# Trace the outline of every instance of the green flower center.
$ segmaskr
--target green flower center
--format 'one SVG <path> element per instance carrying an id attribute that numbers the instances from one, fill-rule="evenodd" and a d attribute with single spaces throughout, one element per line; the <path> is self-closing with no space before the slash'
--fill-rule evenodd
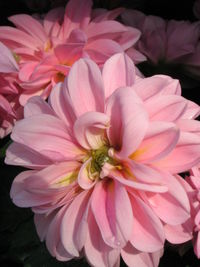
<path id="1" fill-rule="evenodd" d="M 90 172 L 93 174 L 98 172 L 99 174 L 103 166 L 106 162 L 110 162 L 113 160 L 108 156 L 108 152 L 109 148 L 106 146 L 102 146 L 102 147 L 96 150 L 92 150 L 91 153 L 92 160 L 91 163 L 90 168 Z"/>

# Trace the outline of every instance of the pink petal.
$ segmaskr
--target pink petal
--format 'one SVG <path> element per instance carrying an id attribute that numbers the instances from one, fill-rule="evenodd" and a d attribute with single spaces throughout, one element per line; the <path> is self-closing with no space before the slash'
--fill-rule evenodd
<path id="1" fill-rule="evenodd" d="M 180 173 L 188 170 L 194 166 L 199 162 L 200 162 L 200 137 L 197 135 L 192 133 L 182 132 L 181 131 L 180 138 L 176 147 L 168 156 L 161 160 L 155 163 L 156 166 L 164 170 L 166 170 L 172 173 Z"/>
<path id="2" fill-rule="evenodd" d="M 125 158 L 129 156 L 137 149 L 144 137 L 148 126 L 148 117 L 143 105 L 140 101 L 137 96 L 131 88 L 120 88 L 114 92 L 108 101 L 106 109 L 106 113 L 110 116 L 110 126 L 108 130 L 108 134 L 110 145 L 114 147 L 117 151 L 116 154 L 118 157 Z"/>
<path id="3" fill-rule="evenodd" d="M 25 146 L 15 142 L 11 144 L 7 150 L 6 153 L 5 163 L 9 165 L 23 166 L 24 167 L 34 169 L 40 169 L 46 167 L 54 162 L 39 153 L 26 146 Z"/>
<path id="4" fill-rule="evenodd" d="M 122 257 L 126 264 L 130 267 L 158 267 L 160 258 L 162 256 L 163 252 L 162 250 L 152 253 L 147 253 L 139 251 L 133 247 L 132 247 L 130 243 L 128 243 L 128 244 L 121 252 Z"/>
<path id="5" fill-rule="evenodd" d="M 134 89 L 140 97 L 144 100 L 146 100 L 158 95 L 180 95 L 181 93 L 181 89 L 179 81 L 171 78 L 171 77 L 163 75 L 155 75 L 155 76 L 148 78 L 147 78 L 140 80 L 135 84 L 134 85 Z"/>
<path id="6" fill-rule="evenodd" d="M 30 80 L 32 74 L 37 66 L 38 66 L 38 62 L 32 61 L 30 61 L 26 63 L 21 66 L 19 73 L 19 79 L 23 82 L 29 81 L 29 78 Z"/>
<path id="7" fill-rule="evenodd" d="M 107 127 L 108 127 L 109 123 L 109 118 L 106 114 L 97 112 L 88 112 L 79 117 L 76 121 L 74 125 L 74 133 L 77 140 L 80 145 L 84 148 L 89 150 L 92 149 L 97 149 L 103 146 L 104 144 L 104 132 Z"/>
<path id="8" fill-rule="evenodd" d="M 24 14 L 19 14 L 17 15 L 16 15 L 9 17 L 9 20 L 17 26 L 17 28 L 18 28 L 26 32 L 36 40 L 37 40 L 38 43 L 41 43 L 41 45 L 46 42 L 47 38 L 47 35 L 42 26 L 41 23 L 32 17 L 28 15 Z"/>
<path id="9" fill-rule="evenodd" d="M 158 250 L 163 248 L 165 239 L 164 231 L 162 223 L 149 206 L 141 199 L 134 194 L 133 194 L 131 198 L 133 217 L 133 227 L 132 234 L 130 240 L 131 244 L 137 249 L 140 251 L 147 252 L 155 252 Z"/>
<path id="10" fill-rule="evenodd" d="M 74 111 L 77 116 L 79 116 L 89 111 L 100 111 L 100 112 L 104 111 L 104 93 L 103 84 L 100 71 L 97 65 L 93 61 L 86 59 L 81 59 L 75 63 L 74 63 L 68 76 L 68 89 L 69 95 L 73 104 Z M 79 79 L 76 78 L 79 77 Z"/>
<path id="11" fill-rule="evenodd" d="M 67 5 L 66 8 L 64 17 L 64 21 L 63 26 L 64 36 L 68 33 L 72 31 L 73 29 L 78 28 L 84 29 L 88 24 L 90 19 L 90 14 L 92 5 L 92 1 L 90 0 L 70 0 Z"/>
<path id="12" fill-rule="evenodd" d="M 47 229 L 46 245 L 48 249 L 52 256 L 56 257 L 57 260 L 62 261 L 68 261 L 74 257 L 66 251 L 63 246 L 61 242 L 60 232 L 60 228 L 66 209 L 65 205 L 62 209 L 60 209 L 53 219 L 49 226 L 48 231 Z"/>
<path id="13" fill-rule="evenodd" d="M 175 225 L 169 225 L 167 224 L 164 226 L 166 239 L 171 243 L 174 244 L 180 244 L 188 241 L 192 239 L 193 237 L 193 233 L 192 235 L 193 230 L 193 226 L 190 219 L 189 220 L 184 223 L 185 224 Z"/>
<path id="14" fill-rule="evenodd" d="M 61 225 L 60 232 L 62 243 L 66 251 L 70 254 L 76 257 L 78 257 L 80 252 L 84 246 L 87 234 L 87 221 L 89 204 L 89 200 L 90 194 L 89 192 L 85 190 L 78 195 L 67 208 L 63 217 Z"/>
<path id="15" fill-rule="evenodd" d="M 187 100 L 184 98 L 180 96 L 170 95 L 162 95 L 151 99 L 145 102 L 145 105 L 147 109 L 151 119 L 152 120 L 163 121 L 161 120 L 174 122 L 177 121 L 183 115 L 187 108 Z"/>
<path id="16" fill-rule="evenodd" d="M 17 122 L 13 130 L 12 135 L 12 139 L 17 142 L 27 146 L 43 155 L 44 156 L 55 162 L 63 160 L 68 159 L 76 158 L 82 155 L 80 148 L 75 144 L 71 138 L 65 125 L 62 121 L 55 117 L 47 114 L 39 114 L 22 120 Z"/>
<path id="17" fill-rule="evenodd" d="M 132 61 L 126 54 L 120 53 L 113 56 L 109 59 L 108 59 L 104 65 L 102 73 L 105 91 L 105 94 L 106 98 L 110 96 L 117 88 L 127 86 L 132 86 L 135 80 L 135 69 L 134 65 Z"/>
<path id="18" fill-rule="evenodd" d="M 71 119 L 70 108 L 67 102 L 66 101 L 64 93 L 64 86 L 62 83 L 58 83 L 58 84 L 54 86 L 53 90 L 52 90 L 48 100 L 49 100 L 49 103 L 54 111 L 57 115 L 68 127 L 72 128 L 73 120 Z"/>
<path id="19" fill-rule="evenodd" d="M 118 249 L 113 249 L 105 244 L 102 238 L 102 236 L 95 221 L 94 217 L 91 212 L 90 215 L 88 219 L 88 223 L 89 229 L 86 241 L 84 248 L 85 248 L 85 252 L 87 259 L 92 266 L 111 267 L 119 267 L 120 257 L 120 250 Z"/>
<path id="20" fill-rule="evenodd" d="M 155 122 L 151 122 L 148 129 L 145 137 L 138 149 L 131 155 L 131 159 L 141 162 L 146 162 L 146 163 L 161 159 L 162 158 L 169 154 L 175 147 L 178 141 L 179 137 L 179 130 L 176 126 L 175 124 L 166 122 L 158 121 L 153 121 Z"/>
<path id="21" fill-rule="evenodd" d="M 51 108 L 47 103 L 47 102 L 42 99 L 42 98 L 38 96 L 33 96 L 35 97 L 30 98 L 24 108 L 24 116 L 25 118 L 30 117 L 34 115 L 43 114 L 48 114 L 54 116 L 55 114 L 53 110 Z"/>
<path id="22" fill-rule="evenodd" d="M 8 40 L 10 43 L 10 41 L 15 42 L 28 48 L 35 50 L 35 48 L 41 45 L 41 43 L 38 44 L 38 41 L 28 34 L 24 32 L 23 31 L 12 27 L 6 26 L 1 26 L 0 29 L 0 40 Z"/>
<path id="23" fill-rule="evenodd" d="M 129 187 L 137 190 L 153 192 L 162 193 L 167 191 L 168 189 L 166 185 L 164 185 L 156 180 L 156 183 L 151 183 L 151 179 L 156 177 L 159 175 L 154 171 L 149 172 L 149 168 L 147 168 L 148 171 L 146 175 L 145 176 L 145 171 L 140 173 L 139 171 L 138 174 L 142 175 L 137 177 L 139 177 L 139 181 L 135 181 L 135 180 L 132 176 L 126 175 L 124 173 L 124 177 L 120 172 L 115 169 L 114 171 L 114 169 L 108 172 L 106 176 L 112 178 L 120 183 Z M 106 162 L 103 167 L 103 171 L 107 164 Z M 137 166 L 138 165 L 134 165 L 134 167 Z M 135 168 L 134 168 L 134 172 L 135 172 Z M 150 176 L 151 178 L 150 180 L 149 178 Z"/>
<path id="24" fill-rule="evenodd" d="M 102 64 L 109 58 L 113 55 L 120 52 L 124 52 L 123 51 L 120 45 L 116 42 L 112 40 L 108 39 L 97 39 L 99 40 L 94 40 L 88 43 L 85 49 L 89 55 L 91 59 L 95 61 L 98 65 Z"/>
<path id="25" fill-rule="evenodd" d="M 130 201 L 127 193 L 124 187 L 117 182 L 113 183 L 114 182 L 106 183 L 100 182 L 96 184 L 93 192 L 91 202 L 91 208 L 98 226 L 101 232 L 102 237 L 106 244 L 113 248 L 123 247 L 129 239 L 132 229 L 133 224 L 133 220 Z M 123 219 L 126 218 L 126 220 Z"/>
<path id="26" fill-rule="evenodd" d="M 97 180 L 92 177 L 90 177 L 89 168 L 92 158 L 89 158 L 88 160 L 83 163 L 80 169 L 78 176 L 78 183 L 81 188 L 87 190 L 91 188 L 96 184 Z"/>
<path id="27" fill-rule="evenodd" d="M 44 20 L 44 27 L 45 31 L 49 36 L 53 28 L 56 23 L 57 22 L 62 18 L 64 14 L 64 10 L 63 7 L 58 7 L 60 8 L 56 8 L 51 10 L 45 15 Z"/>
<path id="28" fill-rule="evenodd" d="M 11 52 L 4 44 L 0 42 L 0 72 L 2 73 L 6 73 L 17 72 L 19 69 L 18 65 L 15 59 L 14 58 L 13 54 Z"/>
<path id="29" fill-rule="evenodd" d="M 188 198 L 185 190 L 175 177 L 166 173 L 162 173 L 162 178 L 163 182 L 168 188 L 168 192 L 162 193 L 163 194 L 146 193 L 148 201 L 154 211 L 159 218 L 168 224 L 173 225 L 177 225 L 183 223 L 189 218 L 190 214 L 190 206 Z"/>

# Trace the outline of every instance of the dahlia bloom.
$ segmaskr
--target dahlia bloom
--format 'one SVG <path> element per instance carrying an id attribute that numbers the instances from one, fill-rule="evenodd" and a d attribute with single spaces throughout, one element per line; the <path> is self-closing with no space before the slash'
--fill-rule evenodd
<path id="1" fill-rule="evenodd" d="M 112 11 L 100 10 L 96 10 L 92 11 L 92 0 L 70 0 L 65 8 L 57 8 L 50 11 L 43 18 L 38 18 L 24 14 L 15 15 L 8 18 L 17 27 L 3 26 L 0 27 L 0 41 L 4 43 L 14 54 L 17 59 L 19 84 L 24 90 L 20 96 L 20 102 L 23 106 L 29 98 L 34 95 L 40 95 L 44 98 L 47 98 L 53 86 L 57 83 L 64 80 L 64 78 L 68 73 L 71 66 L 76 60 L 82 57 L 89 57 L 101 66 L 112 54 L 125 51 L 130 48 L 133 52 L 133 61 L 139 61 L 144 60 L 144 56 L 138 52 L 131 48 L 139 38 L 140 32 L 134 28 L 125 26 L 114 20 L 123 11 L 120 8 Z"/>
<path id="2" fill-rule="evenodd" d="M 197 257 L 200 258 L 200 166 L 197 166 L 193 168 L 192 167 L 191 174 L 188 178 L 187 176 L 187 181 L 191 187 L 190 189 L 190 193 L 191 211 L 191 222 L 194 238 L 193 236 L 194 251 Z"/>
<path id="3" fill-rule="evenodd" d="M 21 91 L 19 86 L 17 84 L 17 78 L 18 66 L 16 61 L 13 55 L 7 47 L 0 43 L 0 52 L 1 50 L 0 57 L 0 94 L 0 138 L 2 138 L 11 132 L 14 122 L 22 117 L 22 111 L 19 102 L 19 96 Z"/>
<path id="4" fill-rule="evenodd" d="M 156 16 L 147 16 L 141 12 L 136 10 L 125 10 L 122 15 L 122 19 L 125 24 L 139 29 L 142 33 L 141 37 L 137 45 L 138 50 L 145 55 L 150 62 L 154 64 L 162 63 L 163 62 L 173 64 L 183 64 L 188 71 L 199 75 L 200 63 L 200 46 L 199 39 L 200 35 L 199 28 L 199 22 L 192 23 L 188 21 L 180 21 L 170 20 L 168 21 Z"/>
<path id="5" fill-rule="evenodd" d="M 102 70 L 90 59 L 79 59 L 72 67 L 64 82 L 56 85 L 50 95 L 48 104 L 38 96 L 32 97 L 25 106 L 23 120 L 16 122 L 11 135 L 13 142 L 7 150 L 6 163 L 23 166 L 30 169 L 21 173 L 15 178 L 11 190 L 11 197 L 14 203 L 21 207 L 31 207 L 35 215 L 35 223 L 41 240 L 46 240 L 47 249 L 59 260 L 65 261 L 85 255 L 91 266 L 119 267 L 120 254 L 128 266 L 153 267 L 158 266 L 165 240 L 169 237 L 164 228 L 168 225 L 179 225 L 187 221 L 190 215 L 190 204 L 185 190 L 177 178 L 176 173 L 188 170 L 200 161 L 200 138 L 193 130 L 199 122 L 193 119 L 200 111 L 199 106 L 181 96 L 179 81 L 160 75 L 144 79 L 136 79 L 135 70 L 132 60 L 124 54 L 116 54 L 105 63 Z"/>

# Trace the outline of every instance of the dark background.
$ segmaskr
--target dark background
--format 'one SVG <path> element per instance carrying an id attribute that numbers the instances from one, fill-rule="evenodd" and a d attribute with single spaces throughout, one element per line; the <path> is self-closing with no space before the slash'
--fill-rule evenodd
<path id="1" fill-rule="evenodd" d="M 0 267 L 54 267 L 71 266 L 76 267 L 80 266 L 85 267 L 89 266 L 84 259 L 62 263 L 57 261 L 49 255 L 44 243 L 40 243 L 34 228 L 33 219 L 33 215 L 30 209 L 22 209 L 13 205 L 9 196 L 10 188 L 13 178 L 23 169 L 5 165 L 3 161 L 3 150 L 1 148 L 0 162 Z M 147 14 L 160 16 L 166 19 L 188 20 L 192 21 L 196 20 L 192 11 L 194 0 L 124 0 L 94 0 L 94 7 L 101 7 L 111 9 L 121 6 L 129 8 L 135 8 Z M 0 0 L 0 25 L 9 25 L 7 18 L 8 16 L 19 13 L 44 13 L 54 7 L 66 4 L 67 0 Z M 200 262 L 194 255 L 190 242 L 181 246 L 170 246 L 170 244 L 166 244 L 165 252 L 160 262 L 159 267 L 200 267 Z M 173 77 L 179 78 L 183 87 L 183 96 L 200 104 L 200 77 L 196 79 L 189 77 L 184 73 L 179 73 L 171 69 L 169 72 Z M 151 68 L 150 73 L 148 66 L 141 66 L 142 71 L 147 75 L 151 75 L 155 73 L 167 73 L 168 69 Z M 9 137 L 0 140 L 0 148 L 6 145 L 9 141 Z M 121 267 L 126 266 L 122 261 Z"/>

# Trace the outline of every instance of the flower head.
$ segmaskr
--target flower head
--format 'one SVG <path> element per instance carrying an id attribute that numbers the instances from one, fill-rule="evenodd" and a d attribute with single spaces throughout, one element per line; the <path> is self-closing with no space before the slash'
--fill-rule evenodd
<path id="1" fill-rule="evenodd" d="M 46 239 L 48 249 L 58 260 L 68 260 L 74 257 L 79 257 L 83 251 L 90 263 L 95 266 L 119 266 L 119 259 L 120 253 L 128 266 L 132 266 L 132 262 L 138 262 L 138 266 L 151 266 L 157 266 L 162 252 L 164 241 L 168 238 L 164 225 L 179 225 L 189 219 L 190 209 L 189 201 L 185 191 L 175 174 L 189 169 L 200 161 L 200 137 L 193 132 L 194 125 L 199 123 L 192 119 L 200 112 L 199 106 L 181 97 L 179 82 L 167 76 L 156 76 L 145 79 L 136 79 L 134 66 L 130 58 L 122 54 L 116 54 L 105 63 L 102 70 L 90 59 L 81 59 L 74 64 L 64 82 L 57 85 L 51 93 L 48 104 L 39 97 L 35 97 L 28 101 L 24 111 L 24 119 L 16 123 L 12 133 L 13 144 L 7 150 L 6 163 L 27 167 L 31 170 L 20 173 L 14 180 L 11 191 L 11 196 L 15 204 L 22 207 L 31 207 L 35 215 L 35 221 L 38 232 L 42 240 Z"/>

